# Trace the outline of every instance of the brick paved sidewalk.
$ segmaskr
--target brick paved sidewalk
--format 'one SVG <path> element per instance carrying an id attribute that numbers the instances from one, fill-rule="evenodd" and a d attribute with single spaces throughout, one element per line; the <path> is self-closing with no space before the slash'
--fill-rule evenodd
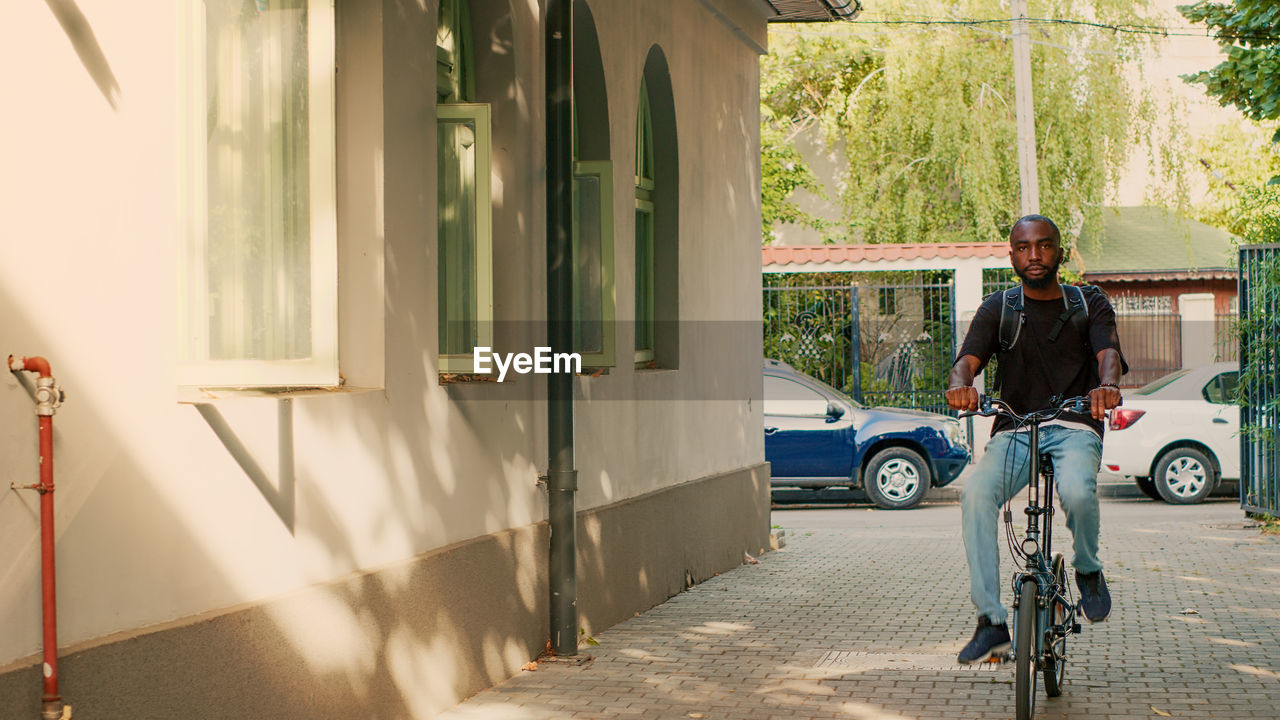
<path id="1" fill-rule="evenodd" d="M 449 720 L 563 718 L 626 718 L 744 720 L 819 718 L 890 720 L 946 718 L 1012 718 L 1013 666 L 964 668 L 953 659 L 972 631 L 973 619 L 959 530 L 959 506 L 935 505 L 901 513 L 855 509 L 775 512 L 773 521 L 790 530 L 787 547 L 706 582 L 598 636 L 599 647 L 583 648 L 594 659 L 582 665 L 544 664 L 468 700 L 443 716 Z M 1280 718 L 1280 540 L 1246 526 L 1239 507 L 1229 501 L 1181 508 L 1150 501 L 1103 501 L 1103 556 L 1116 605 L 1110 620 L 1072 638 L 1064 696 L 1049 701 L 1039 689 L 1037 718 Z M 1064 547 L 1070 536 L 1063 527 L 1054 535 Z"/>

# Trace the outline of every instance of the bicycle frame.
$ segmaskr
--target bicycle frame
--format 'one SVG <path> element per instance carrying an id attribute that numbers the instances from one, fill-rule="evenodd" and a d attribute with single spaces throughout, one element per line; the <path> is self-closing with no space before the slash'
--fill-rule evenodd
<path id="1" fill-rule="evenodd" d="M 962 413 L 961 416 L 1003 414 L 1029 430 L 1028 439 L 1027 484 L 1029 501 L 1024 511 L 1029 523 L 1020 544 L 1011 548 L 1019 571 L 1014 573 L 1013 651 L 1005 659 L 1014 661 L 1016 713 L 1018 720 L 1030 720 L 1034 713 L 1037 675 L 1043 672 L 1046 694 L 1051 697 L 1060 696 L 1065 676 L 1067 636 L 1081 632 L 1077 606 L 1071 602 L 1065 576 L 1065 561 L 1052 553 L 1052 533 L 1054 474 L 1050 458 L 1040 452 L 1040 425 L 1056 418 L 1069 409 L 1082 414 L 1088 406 L 1088 398 L 1076 397 L 1048 409 L 1020 415 L 1001 400 L 980 396 L 980 412 Z M 1007 532 L 1011 531 L 1012 514 L 1007 503 L 1004 518 Z"/>
<path id="2" fill-rule="evenodd" d="M 1053 501 L 1054 482 L 1052 465 L 1045 469 L 1039 447 L 1040 418 L 1031 418 L 1029 434 L 1028 486 L 1030 496 L 1028 506 L 1023 509 L 1029 522 L 1020 547 L 1027 556 L 1021 572 L 1014 574 L 1012 584 L 1015 598 L 1025 580 L 1031 579 L 1037 586 L 1037 615 L 1034 621 L 1038 632 L 1034 633 L 1036 654 L 1035 667 L 1041 671 L 1048 661 L 1055 658 L 1050 657 L 1053 640 L 1080 631 L 1076 616 L 1077 608 L 1067 597 L 1064 585 L 1057 582 L 1049 560 L 1052 556 L 1052 519 L 1055 512 Z M 1054 607 L 1061 607 L 1063 614 L 1062 622 L 1055 622 Z M 1014 629 L 1022 619 L 1017 617 L 1015 608 Z"/>
<path id="3" fill-rule="evenodd" d="M 1053 644 L 1060 638 L 1080 632 L 1076 605 L 1070 601 L 1065 579 L 1058 583 L 1052 563 L 1052 530 L 1054 478 L 1051 463 L 1046 469 L 1040 450 L 1040 425 L 1055 418 L 1071 406 L 1081 411 L 1088 398 L 1073 398 L 1052 409 L 1020 416 L 1001 400 L 982 396 L 978 412 L 961 414 L 961 416 L 1003 414 L 1029 426 L 1028 489 L 1031 497 L 1024 511 L 1029 522 L 1020 547 L 1026 559 L 1012 579 L 1014 598 L 1018 596 L 1023 582 L 1030 580 L 1036 583 L 1035 652 L 1034 665 L 1037 670 L 1043 670 L 1049 661 L 1065 659 L 1053 657 Z M 1014 607 L 1014 633 L 1020 620 Z M 1061 623 L 1054 616 L 1055 608 L 1062 612 Z M 1012 520 L 1006 509 L 1006 523 Z M 1015 566 L 1020 563 L 1015 553 Z"/>

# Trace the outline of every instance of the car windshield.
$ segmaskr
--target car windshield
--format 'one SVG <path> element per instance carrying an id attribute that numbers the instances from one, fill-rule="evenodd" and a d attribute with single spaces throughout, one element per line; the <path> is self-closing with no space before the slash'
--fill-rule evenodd
<path id="1" fill-rule="evenodd" d="M 1190 372 L 1190 369 L 1183 369 L 1166 375 L 1138 389 L 1130 392 L 1131 394 L 1140 395 L 1149 395 L 1157 391 Z"/>

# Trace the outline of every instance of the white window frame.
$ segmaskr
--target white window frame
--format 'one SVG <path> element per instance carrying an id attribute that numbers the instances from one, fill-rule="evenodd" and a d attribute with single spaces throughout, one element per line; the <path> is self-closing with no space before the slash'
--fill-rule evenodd
<path id="1" fill-rule="evenodd" d="M 474 121 L 476 133 L 476 239 L 476 286 L 477 337 L 474 347 L 493 347 L 493 271 L 491 163 L 492 139 L 490 107 L 487 103 L 452 103 L 437 105 L 437 121 Z M 474 373 L 474 352 L 446 355 L 437 344 L 439 372 L 448 373 Z M 437 309 L 438 322 L 445 322 L 444 309 L 443 305 Z"/>
<path id="2" fill-rule="evenodd" d="M 207 296 L 203 264 L 208 241 L 207 174 L 207 146 L 206 27 L 203 0 L 185 0 L 178 5 L 180 29 L 178 114 L 180 133 L 178 200 L 185 238 L 180 242 L 179 299 L 179 358 L 176 381 L 182 386 L 213 387 L 329 387 L 339 385 L 337 301 L 336 144 L 334 87 L 336 63 L 334 0 L 309 0 L 307 8 L 309 111 L 309 212 L 311 280 L 311 358 L 293 360 L 208 360 L 208 326 L 189 321 L 197 314 L 192 304 Z M 207 309 L 197 313 L 205 318 Z"/>

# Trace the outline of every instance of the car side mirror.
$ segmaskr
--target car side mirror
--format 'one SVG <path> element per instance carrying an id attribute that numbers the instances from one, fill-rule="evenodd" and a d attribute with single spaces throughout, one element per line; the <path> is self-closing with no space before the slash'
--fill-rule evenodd
<path id="1" fill-rule="evenodd" d="M 826 411 L 827 415 L 830 420 L 837 420 L 842 418 L 845 413 L 845 408 L 833 401 L 829 401 L 827 405 L 827 409 Z"/>

